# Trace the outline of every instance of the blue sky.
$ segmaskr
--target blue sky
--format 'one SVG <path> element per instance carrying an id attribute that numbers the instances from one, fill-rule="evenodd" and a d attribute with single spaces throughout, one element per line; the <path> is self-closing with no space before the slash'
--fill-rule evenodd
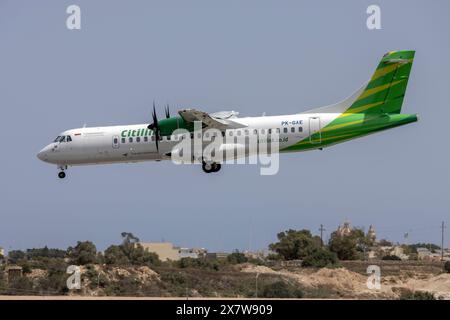
<path id="1" fill-rule="evenodd" d="M 170 241 L 178 245 L 206 247 L 211 250 L 260 249 L 276 239 L 276 234 L 286 229 L 308 228 L 318 235 L 320 223 L 330 232 L 347 218 L 356 226 L 374 225 L 380 237 L 402 242 L 404 232 L 410 232 L 410 242 L 440 242 L 440 221 L 448 222 L 449 158 L 446 129 L 450 116 L 448 96 L 450 66 L 449 1 L 376 1 L 381 8 L 382 30 L 369 31 L 366 26 L 366 9 L 372 1 L 79 1 L 0 1 L 0 99 L 2 134 L 0 225 L 0 245 L 7 249 L 47 246 L 64 248 L 81 240 L 93 240 L 100 249 L 118 242 L 122 231 L 131 231 L 145 241 Z M 163 104 L 170 103 L 173 111 L 193 106 L 205 111 L 236 110 L 244 116 L 291 114 L 338 101 L 349 95 L 368 79 L 385 51 L 413 49 L 417 52 L 403 108 L 404 113 L 419 113 L 420 122 L 319 151 L 282 155 L 279 174 L 272 176 L 260 176 L 258 166 L 225 166 L 219 174 L 205 175 L 199 166 L 176 166 L 169 162 L 96 166 L 71 168 L 65 180 L 58 180 L 56 168 L 37 160 L 36 153 L 63 130 L 83 126 L 145 123 L 149 121 L 152 101 L 156 100 L 163 116 Z M 78 4 L 82 11 L 82 30 L 72 32 L 65 27 L 66 9 L 69 4 Z"/>

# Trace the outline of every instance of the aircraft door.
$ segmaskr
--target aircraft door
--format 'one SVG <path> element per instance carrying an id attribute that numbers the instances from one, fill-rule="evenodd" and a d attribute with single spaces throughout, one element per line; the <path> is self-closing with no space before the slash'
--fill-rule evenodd
<path id="1" fill-rule="evenodd" d="M 309 120 L 309 125 L 310 143 L 315 144 L 320 144 L 321 142 L 321 135 L 320 128 L 321 130 L 320 123 L 320 117 L 310 117 Z"/>
<path id="2" fill-rule="evenodd" d="M 120 145 L 119 142 L 119 136 L 113 136 L 112 139 L 112 148 L 114 149 L 118 149 Z"/>

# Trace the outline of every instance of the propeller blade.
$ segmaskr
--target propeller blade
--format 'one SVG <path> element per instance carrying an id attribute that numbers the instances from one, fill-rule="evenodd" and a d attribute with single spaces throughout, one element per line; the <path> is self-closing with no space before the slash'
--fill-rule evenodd
<path id="1" fill-rule="evenodd" d="M 153 103 L 152 120 L 154 122 L 148 125 L 148 129 L 152 130 L 154 134 L 157 152 L 159 152 L 159 144 L 160 134 L 160 130 L 157 117 L 156 110 L 155 102 L 153 100 Z"/>
<path id="2" fill-rule="evenodd" d="M 170 118 L 170 113 L 169 104 L 167 104 L 165 108 L 165 115 L 167 119 Z"/>

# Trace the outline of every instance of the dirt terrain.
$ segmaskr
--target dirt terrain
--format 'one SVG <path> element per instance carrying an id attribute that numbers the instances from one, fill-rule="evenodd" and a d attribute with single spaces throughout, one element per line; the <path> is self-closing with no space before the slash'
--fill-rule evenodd
<path id="1" fill-rule="evenodd" d="M 316 289 L 322 287 L 326 287 L 345 298 L 364 298 L 398 299 L 401 293 L 406 290 L 415 291 L 427 291 L 435 294 L 437 298 L 450 299 L 450 274 L 441 274 L 427 273 L 422 270 L 417 270 L 417 272 L 411 272 L 407 275 L 389 275 L 381 278 L 381 289 L 368 289 L 367 283 L 368 276 L 343 268 L 330 269 L 326 268 L 315 270 L 302 268 L 298 268 L 289 270 L 284 269 L 276 270 L 264 266 L 242 265 L 241 272 L 268 274 L 276 274 L 296 282 L 303 287 Z"/>

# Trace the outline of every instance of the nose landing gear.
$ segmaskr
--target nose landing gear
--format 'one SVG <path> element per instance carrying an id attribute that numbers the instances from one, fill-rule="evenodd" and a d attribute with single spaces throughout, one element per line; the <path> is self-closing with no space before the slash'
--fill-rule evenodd
<path id="1" fill-rule="evenodd" d="M 218 172 L 221 168 L 221 164 L 219 163 L 212 162 L 207 162 L 203 161 L 202 166 L 202 168 L 205 173 Z"/>
<path id="2" fill-rule="evenodd" d="M 59 167 L 58 165 L 58 169 L 61 171 L 58 173 L 58 177 L 61 179 L 64 179 L 66 177 L 66 173 L 64 172 L 67 168 L 67 165 L 60 165 Z"/>

